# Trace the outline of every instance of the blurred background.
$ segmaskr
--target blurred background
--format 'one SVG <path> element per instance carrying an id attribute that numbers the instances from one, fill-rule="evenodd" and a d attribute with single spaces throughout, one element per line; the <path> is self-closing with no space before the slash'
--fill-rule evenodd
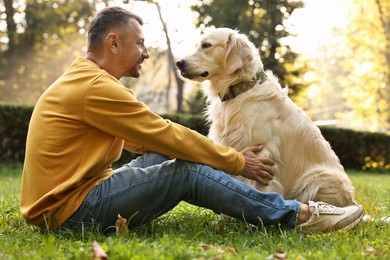
<path id="1" fill-rule="evenodd" d="M 230 27 L 248 35 L 258 48 L 266 68 L 273 71 L 284 85 L 289 85 L 291 98 L 320 126 L 329 126 L 390 134 L 390 0 L 307 0 L 303 1 L 281 0 L 176 0 L 132 1 L 86 0 L 0 0 L 0 104 L 12 104 L 33 106 L 45 89 L 60 76 L 76 56 L 85 54 L 87 41 L 86 32 L 90 21 L 96 12 L 107 6 L 118 5 L 133 11 L 142 17 L 145 23 L 143 27 L 146 44 L 151 55 L 150 59 L 145 61 L 139 79 L 123 79 L 123 83 L 135 92 L 137 97 L 157 113 L 201 113 L 205 103 L 202 93 L 202 85 L 179 78 L 174 60 L 194 52 L 196 44 L 202 33 L 213 27 Z"/>

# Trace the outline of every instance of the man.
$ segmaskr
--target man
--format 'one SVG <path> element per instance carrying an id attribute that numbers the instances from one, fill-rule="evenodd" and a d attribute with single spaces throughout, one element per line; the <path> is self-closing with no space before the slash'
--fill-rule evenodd
<path id="1" fill-rule="evenodd" d="M 357 205 L 344 208 L 339 208 L 323 203 L 310 202 L 306 204 L 284 199 L 276 193 L 262 193 L 230 177 L 226 173 L 245 176 L 267 185 L 272 178 L 272 160 L 257 157 L 256 153 L 261 150 L 261 146 L 249 147 L 240 152 L 214 144 L 207 138 L 185 127 L 165 120 L 151 111 L 134 97 L 133 93 L 122 85 L 119 79 L 123 77 L 139 77 L 143 61 L 149 57 L 141 30 L 142 18 L 117 6 L 103 9 L 92 21 L 88 33 L 88 49 L 85 57 L 78 57 L 62 76 L 47 89 L 36 104 L 30 123 L 26 146 L 26 155 L 23 173 L 20 210 L 27 222 L 45 229 L 55 229 L 61 226 L 77 228 L 87 224 L 97 224 L 104 230 L 114 225 L 118 214 L 127 219 L 130 226 L 142 224 L 170 210 L 183 200 L 248 222 L 255 225 L 262 223 L 266 225 L 281 224 L 291 228 L 298 226 L 304 231 L 326 231 L 334 229 L 350 229 L 358 223 L 364 214 L 363 208 Z M 114 172 L 110 165 L 120 157 L 123 148 L 144 154 Z"/>

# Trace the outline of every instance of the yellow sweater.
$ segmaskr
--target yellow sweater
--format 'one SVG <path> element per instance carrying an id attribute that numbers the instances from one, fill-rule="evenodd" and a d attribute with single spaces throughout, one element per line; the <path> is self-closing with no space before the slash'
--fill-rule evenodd
<path id="1" fill-rule="evenodd" d="M 125 141 L 139 145 L 150 151 L 158 152 L 167 156 L 205 164 L 235 175 L 241 174 L 244 168 L 244 156 L 232 148 L 223 147 L 212 143 L 209 139 L 187 128 L 164 119 L 149 110 L 149 108 L 135 98 L 132 92 L 119 81 L 93 63 L 79 56 L 64 74 L 45 91 L 37 103 L 31 118 L 27 139 L 21 190 L 20 211 L 27 222 L 45 228 L 56 228 L 65 221 L 75 212 L 91 189 L 100 182 L 110 177 L 112 173 L 111 164 L 120 158 Z"/>

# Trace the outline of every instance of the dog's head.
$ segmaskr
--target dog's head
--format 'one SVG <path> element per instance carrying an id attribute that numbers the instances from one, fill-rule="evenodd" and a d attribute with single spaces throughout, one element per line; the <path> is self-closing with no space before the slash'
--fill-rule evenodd
<path id="1" fill-rule="evenodd" d="M 259 53 L 256 47 L 248 39 L 245 35 L 239 33 L 238 31 L 227 28 L 218 28 L 206 34 L 196 46 L 196 50 L 193 54 L 178 60 L 176 64 L 180 71 L 182 76 L 186 78 L 198 81 L 211 80 L 230 77 L 230 76 L 238 74 L 248 74 L 251 78 L 258 69 L 262 69 L 263 65 L 260 60 Z M 255 60 L 257 64 L 253 64 Z"/>

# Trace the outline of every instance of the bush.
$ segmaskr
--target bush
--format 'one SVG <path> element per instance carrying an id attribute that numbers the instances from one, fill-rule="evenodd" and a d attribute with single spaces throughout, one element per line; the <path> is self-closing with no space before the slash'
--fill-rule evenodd
<path id="1" fill-rule="evenodd" d="M 0 105 L 0 161 L 7 162 L 21 162 L 24 160 L 25 150 L 25 146 L 29 122 L 33 109 L 32 107 L 11 105 Z"/>
<path id="2" fill-rule="evenodd" d="M 348 169 L 358 169 L 390 172 L 390 136 L 379 133 L 359 132 L 351 130 L 322 127 L 320 129 L 326 140 L 328 140 L 334 150 L 339 157 L 342 164 Z M 24 106 L 2 105 L 0 108 L 0 134 L 1 138 L 0 147 L 0 161 L 7 162 L 23 162 L 26 139 L 29 121 L 32 113 L 33 108 Z M 205 118 L 201 115 L 179 114 L 165 114 L 161 117 L 186 126 L 206 136 L 209 129 Z M 125 151 L 118 163 L 123 163 L 128 161 L 136 156 Z"/>
<path id="3" fill-rule="evenodd" d="M 390 137 L 384 134 L 380 134 L 362 133 L 365 146 L 364 163 L 361 168 L 364 170 L 368 169 L 372 169 L 378 171 L 390 171 Z"/>
<path id="4" fill-rule="evenodd" d="M 322 133 L 325 138 L 329 142 L 331 146 L 338 156 L 340 160 L 345 168 L 351 168 L 355 169 L 360 167 L 361 163 L 364 161 L 365 147 L 364 139 L 360 133 L 352 130 L 344 129 L 337 129 L 333 128 L 321 127 L 320 129 Z"/>
<path id="5" fill-rule="evenodd" d="M 359 132 L 351 130 L 322 127 L 320 129 L 326 140 L 328 140 L 336 154 L 338 155 L 343 166 L 350 169 L 357 169 L 381 171 L 390 171 L 390 136 L 379 133 Z"/>
<path id="6" fill-rule="evenodd" d="M 206 119 L 203 115 L 197 114 L 165 114 L 161 115 L 163 118 L 168 119 L 172 121 L 183 125 L 204 135 L 208 135 L 209 128 Z"/>

